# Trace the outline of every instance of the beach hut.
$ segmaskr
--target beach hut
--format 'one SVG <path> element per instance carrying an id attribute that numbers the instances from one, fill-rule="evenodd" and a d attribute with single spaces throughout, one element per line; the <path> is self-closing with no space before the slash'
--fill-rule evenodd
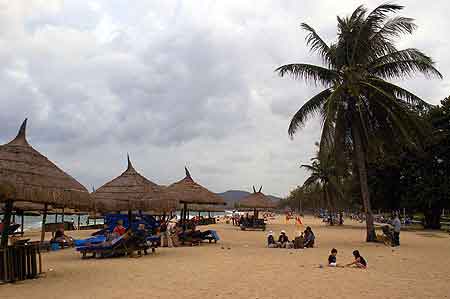
<path id="1" fill-rule="evenodd" d="M 277 204 L 271 200 L 261 192 L 262 186 L 260 188 L 257 192 L 253 185 L 253 193 L 247 196 L 236 202 L 235 207 L 240 211 L 253 211 L 255 217 L 250 221 L 246 221 L 246 223 L 240 223 L 240 227 L 244 230 L 248 228 L 260 228 L 265 229 L 265 225 L 264 221 L 260 221 L 258 218 L 259 211 L 265 211 L 272 210 L 276 208 Z"/>
<path id="2" fill-rule="evenodd" d="M 176 199 L 182 206 L 182 210 L 181 217 L 183 223 L 187 218 L 187 212 L 190 206 L 195 205 L 209 205 L 218 206 L 226 204 L 223 198 L 207 189 L 194 181 L 188 169 L 185 166 L 185 177 L 181 180 L 169 186 L 165 189 L 165 195 L 167 198 Z"/>
<path id="3" fill-rule="evenodd" d="M 20 201 L 43 204 L 45 211 L 49 204 L 54 207 L 63 207 L 81 209 L 89 209 L 91 206 L 88 190 L 78 182 L 33 148 L 28 142 L 26 138 L 26 126 L 27 122 L 26 118 L 20 128 L 18 135 L 11 142 L 0 146 L 0 201 L 5 202 L 5 209 L 4 226 L 9 225 L 11 212 L 13 209 L 13 203 Z M 2 236 L 2 246 L 6 246 L 7 237 L 4 233 Z"/>
<path id="4" fill-rule="evenodd" d="M 128 155 L 127 158 L 127 169 L 120 175 L 102 186 L 93 192 L 92 196 L 94 203 L 94 210 L 98 213 L 128 211 L 130 218 L 132 211 L 170 211 L 176 209 L 176 201 L 162 198 L 163 192 L 163 187 L 156 184 L 146 178 L 136 171 L 133 166 Z"/>
<path id="5" fill-rule="evenodd" d="M 13 140 L 6 144 L 0 146 L 0 201 L 5 203 L 5 213 L 3 221 L 4 228 L 2 232 L 1 245 L 4 258 L 6 258 L 7 253 L 9 228 L 14 202 L 20 201 L 43 204 L 44 208 L 43 226 L 45 223 L 45 211 L 49 205 L 56 207 L 65 207 L 83 209 L 89 209 L 91 204 L 88 191 L 78 182 L 74 178 L 67 174 L 31 146 L 26 139 L 26 129 L 27 119 L 25 119 L 21 126 L 17 135 Z M 4 260 L 4 265 L 8 265 L 8 261 Z"/>

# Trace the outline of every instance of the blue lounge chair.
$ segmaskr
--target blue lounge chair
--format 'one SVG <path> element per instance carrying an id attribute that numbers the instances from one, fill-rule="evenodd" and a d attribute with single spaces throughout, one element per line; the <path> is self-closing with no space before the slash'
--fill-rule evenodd
<path id="1" fill-rule="evenodd" d="M 128 252 L 127 240 L 129 239 L 129 234 L 125 232 L 125 234 L 115 239 L 110 242 L 106 242 L 97 244 L 91 244 L 77 247 L 76 250 L 82 254 L 82 258 L 86 258 L 88 253 L 92 253 L 92 257 L 110 257 L 124 255 Z"/>

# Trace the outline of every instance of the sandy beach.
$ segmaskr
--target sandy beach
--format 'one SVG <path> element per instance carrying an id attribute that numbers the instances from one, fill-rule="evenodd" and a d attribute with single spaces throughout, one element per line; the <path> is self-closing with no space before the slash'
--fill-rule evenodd
<path id="1" fill-rule="evenodd" d="M 45 253 L 43 257 L 46 273 L 39 279 L 0 286 L 0 298 L 202 298 L 383 298 L 448 298 L 450 294 L 450 237 L 444 233 L 419 231 L 401 232 L 402 246 L 396 250 L 381 244 L 368 244 L 363 241 L 365 233 L 363 225 L 349 220 L 343 227 L 327 227 L 317 219 L 306 217 L 304 223 L 313 227 L 317 238 L 317 248 L 301 250 L 264 248 L 266 232 L 256 231 L 242 231 L 230 224 L 217 224 L 209 227 L 218 231 L 222 239 L 218 244 L 204 244 L 198 247 L 159 248 L 155 254 L 138 258 L 91 259 L 83 260 L 74 249 Z M 365 270 L 346 268 L 319 268 L 320 264 L 325 264 L 331 247 L 338 248 L 338 263 L 351 262 L 353 249 L 358 249 L 368 262 L 369 268 Z M 281 217 L 267 226 L 277 234 L 284 228 L 291 238 L 297 227 L 293 224 L 285 224 Z M 70 232 L 74 237 L 87 236 L 90 231 Z"/>

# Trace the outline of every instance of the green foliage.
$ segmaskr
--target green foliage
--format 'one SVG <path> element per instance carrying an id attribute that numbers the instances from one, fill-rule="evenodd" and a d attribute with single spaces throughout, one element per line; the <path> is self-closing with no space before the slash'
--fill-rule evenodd
<path id="1" fill-rule="evenodd" d="M 439 214 L 442 208 L 450 208 L 450 98 L 445 98 L 440 105 L 426 110 L 415 108 L 416 117 L 421 118 L 426 125 L 427 134 L 423 139 L 420 147 L 403 147 L 395 151 L 385 152 L 370 164 L 370 178 L 369 182 L 374 205 L 379 208 L 388 209 L 407 208 L 410 212 L 419 211 L 424 213 L 427 227 L 434 228 L 439 228 Z"/>

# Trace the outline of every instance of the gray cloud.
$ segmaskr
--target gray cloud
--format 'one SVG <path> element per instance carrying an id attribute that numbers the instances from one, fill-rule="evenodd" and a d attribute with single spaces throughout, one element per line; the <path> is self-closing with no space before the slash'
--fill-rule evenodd
<path id="1" fill-rule="evenodd" d="M 273 70 L 282 63 L 299 62 L 321 63 L 306 48 L 299 23 L 305 21 L 314 27 L 330 42 L 334 38 L 336 14 L 345 15 L 358 5 L 360 1 L 260 1 L 256 2 L 228 1 L 150 1 L 146 2 L 57 0 L 19 0 L 0 3 L 0 102 L 2 106 L 0 113 L 0 142 L 5 142 L 14 136 L 23 117 L 29 117 L 29 139 L 34 146 L 87 186 L 98 186 L 120 173 L 126 166 L 126 153 L 130 152 L 136 168 L 157 183 L 168 184 L 183 177 L 183 165 L 189 165 L 196 180 L 215 191 L 234 189 L 249 189 L 253 185 L 264 185 L 265 192 L 283 195 L 304 180 L 306 174 L 298 167 L 301 162 L 307 162 L 314 151 L 314 142 L 320 137 L 320 124 L 314 119 L 291 141 L 286 134 L 290 118 L 306 100 L 315 94 L 320 88 L 278 77 Z M 436 59 L 439 68 L 445 76 L 450 68 L 450 60 L 447 54 L 448 42 L 435 32 L 438 28 L 445 32 L 450 24 L 442 13 L 450 8 L 446 1 L 434 1 L 432 8 L 426 3 L 407 3 L 404 14 L 416 18 L 420 29 L 413 37 L 402 41 L 402 46 L 417 46 Z M 419 78 L 400 83 L 432 103 L 436 103 L 448 94 L 449 80 L 431 81 Z M 374 7 L 379 1 L 369 1 L 368 5 Z"/>

